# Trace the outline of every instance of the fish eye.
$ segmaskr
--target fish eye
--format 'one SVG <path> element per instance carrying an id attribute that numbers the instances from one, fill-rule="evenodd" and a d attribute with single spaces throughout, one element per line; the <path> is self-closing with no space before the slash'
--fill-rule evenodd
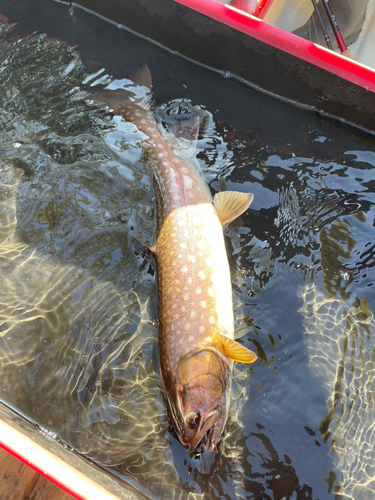
<path id="1" fill-rule="evenodd" d="M 197 426 L 199 424 L 200 420 L 200 415 L 198 412 L 197 414 L 191 415 L 188 419 L 188 423 L 192 426 Z"/>

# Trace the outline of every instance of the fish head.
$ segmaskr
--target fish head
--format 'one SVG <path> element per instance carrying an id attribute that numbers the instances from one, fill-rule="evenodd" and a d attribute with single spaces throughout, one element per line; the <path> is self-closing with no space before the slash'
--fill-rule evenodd
<path id="1" fill-rule="evenodd" d="M 189 447 L 189 451 L 203 453 L 210 450 L 215 450 L 219 442 L 227 420 L 230 391 L 231 363 L 226 361 L 215 349 L 204 348 L 203 350 L 184 356 L 177 365 L 175 394 L 173 394 L 176 405 L 171 412 L 179 438 L 182 444 Z"/>

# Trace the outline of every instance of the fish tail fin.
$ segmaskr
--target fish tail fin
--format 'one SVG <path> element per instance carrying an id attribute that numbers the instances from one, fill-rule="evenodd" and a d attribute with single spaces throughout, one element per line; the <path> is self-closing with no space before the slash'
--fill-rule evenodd
<path id="1" fill-rule="evenodd" d="M 125 111 L 129 103 L 134 103 L 148 109 L 150 109 L 152 81 L 150 70 L 146 64 L 145 64 L 133 74 L 132 81 L 133 83 L 124 87 L 118 88 L 113 90 L 109 88 L 91 95 L 88 101 L 98 107 L 107 107 L 112 110 L 115 114 L 120 114 Z"/>
<path id="2" fill-rule="evenodd" d="M 147 65 L 143 64 L 134 74 L 133 76 L 133 80 L 136 85 L 146 87 L 150 92 L 152 89 L 152 80 L 151 73 Z"/>

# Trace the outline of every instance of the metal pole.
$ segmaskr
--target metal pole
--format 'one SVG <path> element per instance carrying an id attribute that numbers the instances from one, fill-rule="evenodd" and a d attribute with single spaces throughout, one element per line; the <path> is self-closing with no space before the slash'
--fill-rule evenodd
<path id="1" fill-rule="evenodd" d="M 333 50 L 332 44 L 331 43 L 330 38 L 326 30 L 316 2 L 316 0 L 312 0 L 313 5 L 319 21 L 324 37 L 325 40 L 327 45 L 330 50 Z"/>

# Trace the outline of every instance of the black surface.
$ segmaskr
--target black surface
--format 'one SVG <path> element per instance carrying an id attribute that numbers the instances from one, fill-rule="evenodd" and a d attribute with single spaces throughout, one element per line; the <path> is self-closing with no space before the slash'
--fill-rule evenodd
<path id="1" fill-rule="evenodd" d="M 375 101 L 374 94 L 331 73 L 246 35 L 170 0 L 157 1 L 151 0 L 78 0 L 76 3 L 154 40 L 168 48 L 194 60 L 219 70 L 229 72 L 267 91 L 302 104 L 307 105 L 374 132 L 375 128 L 375 121 L 372 111 Z M 8 4 L 14 12 L 28 2 L 19 0 Z"/>

